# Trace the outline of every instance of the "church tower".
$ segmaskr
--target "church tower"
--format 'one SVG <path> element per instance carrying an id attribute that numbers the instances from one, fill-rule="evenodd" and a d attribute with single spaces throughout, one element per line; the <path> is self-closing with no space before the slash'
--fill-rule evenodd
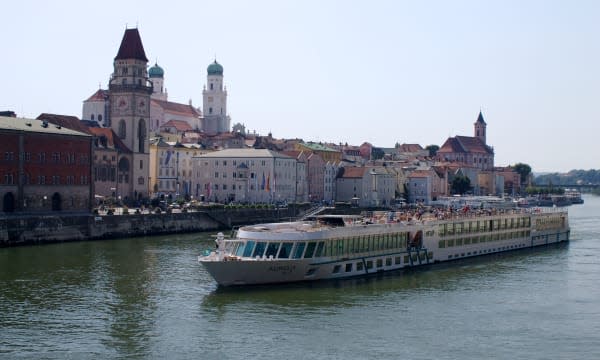
<path id="1" fill-rule="evenodd" d="M 147 70 L 148 63 L 139 33 L 137 29 L 126 29 L 119 49 L 114 61 L 114 70 L 109 83 L 109 91 L 111 127 L 114 132 L 132 153 L 128 154 L 122 154 L 117 161 L 117 192 L 119 196 L 137 199 L 148 196 L 149 172 L 149 134 L 150 98 L 153 91 L 152 84 L 149 80 Z"/>
<path id="2" fill-rule="evenodd" d="M 207 133 L 221 133 L 230 131 L 230 119 L 227 113 L 227 93 L 223 83 L 223 68 L 216 60 L 207 67 L 207 84 L 203 91 L 203 110 L 204 116 L 202 129 Z"/>
<path id="3" fill-rule="evenodd" d="M 168 95 L 166 89 L 164 86 L 164 70 L 159 66 L 155 62 L 155 65 L 149 69 L 148 74 L 153 86 L 153 92 L 151 98 L 160 100 L 167 101 Z"/>
<path id="4" fill-rule="evenodd" d="M 479 139 L 484 143 L 482 144 L 486 144 L 486 127 L 487 125 L 483 118 L 482 114 L 481 110 L 476 121 L 474 124 L 474 137 Z"/>

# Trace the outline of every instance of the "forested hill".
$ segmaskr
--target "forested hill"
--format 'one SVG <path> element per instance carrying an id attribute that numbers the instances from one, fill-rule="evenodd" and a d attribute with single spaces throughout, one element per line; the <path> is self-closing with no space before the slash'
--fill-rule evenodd
<path id="1" fill-rule="evenodd" d="M 533 181 L 537 185 L 548 185 L 548 184 L 560 186 L 565 185 L 582 184 L 580 185 L 596 184 L 600 184 L 600 170 L 572 170 L 567 173 L 553 173 L 536 176 Z"/>

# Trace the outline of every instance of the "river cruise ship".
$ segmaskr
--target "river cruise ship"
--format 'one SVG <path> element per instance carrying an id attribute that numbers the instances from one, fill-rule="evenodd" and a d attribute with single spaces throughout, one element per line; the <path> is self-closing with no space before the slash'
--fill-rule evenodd
<path id="1" fill-rule="evenodd" d="M 499 209 L 446 211 L 436 210 L 412 213 L 392 212 L 376 212 L 363 215 L 324 215 L 301 221 L 244 226 L 233 232 L 231 238 L 226 238 L 221 232 L 217 235 L 216 248 L 197 258 L 220 286 L 228 286 L 283 283 L 352 277 L 430 264 L 569 241 L 570 230 L 568 222 L 568 214 L 565 209 L 553 208 L 548 209 L 530 208 L 523 209 L 503 210 Z"/>

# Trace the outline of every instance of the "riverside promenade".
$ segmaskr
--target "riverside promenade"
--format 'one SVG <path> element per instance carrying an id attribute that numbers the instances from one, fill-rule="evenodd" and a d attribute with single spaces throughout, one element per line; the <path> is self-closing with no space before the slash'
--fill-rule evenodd
<path id="1" fill-rule="evenodd" d="M 141 236 L 159 235 L 231 229 L 232 227 L 255 223 L 270 222 L 277 222 L 291 220 L 307 209 L 301 207 L 289 207 L 285 208 L 257 209 L 252 208 L 232 209 L 211 209 L 185 212 L 161 213 L 121 214 L 117 211 L 114 215 L 58 212 L 29 215 L 10 215 L 0 217 L 0 247 L 41 244 L 68 241 L 81 241 L 101 239 L 111 239 Z"/>

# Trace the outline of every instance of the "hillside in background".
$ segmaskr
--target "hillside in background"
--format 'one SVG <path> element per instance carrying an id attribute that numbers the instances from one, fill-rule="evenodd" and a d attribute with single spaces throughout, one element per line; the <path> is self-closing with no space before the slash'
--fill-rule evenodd
<path id="1" fill-rule="evenodd" d="M 600 184 L 600 170 L 572 170 L 567 173 L 550 173 L 534 176 L 534 183 L 537 185 L 552 185 L 561 186 L 579 184 L 577 185 Z"/>

